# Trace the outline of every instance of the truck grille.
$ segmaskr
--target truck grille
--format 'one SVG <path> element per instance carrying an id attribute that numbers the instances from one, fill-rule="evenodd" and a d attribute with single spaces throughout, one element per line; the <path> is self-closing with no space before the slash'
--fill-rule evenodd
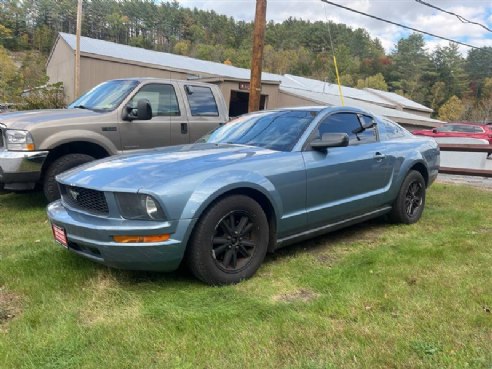
<path id="1" fill-rule="evenodd" d="M 62 200 L 68 205 L 74 208 L 76 208 L 99 215 L 109 215 L 109 210 L 104 192 L 78 187 L 72 186 L 60 185 Z"/>

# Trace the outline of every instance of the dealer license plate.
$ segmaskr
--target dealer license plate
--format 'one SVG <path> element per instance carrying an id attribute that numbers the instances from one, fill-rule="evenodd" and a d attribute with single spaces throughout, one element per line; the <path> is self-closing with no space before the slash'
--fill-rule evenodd
<path id="1" fill-rule="evenodd" d="M 66 248 L 68 248 L 68 243 L 66 234 L 65 229 L 54 224 L 52 224 L 52 229 L 55 240 L 56 241 Z"/>

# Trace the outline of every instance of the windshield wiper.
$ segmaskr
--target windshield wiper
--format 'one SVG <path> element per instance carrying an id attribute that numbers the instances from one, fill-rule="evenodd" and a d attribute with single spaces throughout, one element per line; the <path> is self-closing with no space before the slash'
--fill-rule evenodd
<path id="1" fill-rule="evenodd" d="M 83 105 L 77 105 L 72 108 L 80 109 L 82 109 L 93 110 Z"/>

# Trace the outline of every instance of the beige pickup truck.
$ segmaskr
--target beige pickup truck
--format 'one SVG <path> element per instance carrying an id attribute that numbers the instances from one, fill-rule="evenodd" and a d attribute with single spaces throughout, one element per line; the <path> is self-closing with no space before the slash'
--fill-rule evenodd
<path id="1" fill-rule="evenodd" d="M 29 111 L 0 114 L 0 189 L 15 191 L 31 190 L 38 184 L 42 185 L 46 198 L 51 202 L 59 197 L 55 176 L 60 173 L 81 164 L 97 159 L 131 150 L 152 148 L 193 142 L 214 128 L 228 121 L 228 110 L 219 88 L 215 85 L 192 81 L 155 79 L 151 78 L 127 78 L 107 81 L 95 87 L 72 103 L 65 109 Z"/>

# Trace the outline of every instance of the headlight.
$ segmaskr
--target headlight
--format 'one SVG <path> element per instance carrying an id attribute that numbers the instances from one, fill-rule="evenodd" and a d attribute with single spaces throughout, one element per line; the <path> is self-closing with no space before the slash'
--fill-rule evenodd
<path id="1" fill-rule="evenodd" d="M 122 216 L 127 219 L 156 220 L 165 220 L 165 215 L 160 205 L 152 196 L 144 194 L 122 193 L 114 193 Z"/>
<path id="2" fill-rule="evenodd" d="M 8 150 L 19 151 L 34 151 L 34 145 L 31 134 L 27 131 L 21 130 L 15 130 L 9 129 L 5 131 L 6 141 L 6 145 Z"/>

